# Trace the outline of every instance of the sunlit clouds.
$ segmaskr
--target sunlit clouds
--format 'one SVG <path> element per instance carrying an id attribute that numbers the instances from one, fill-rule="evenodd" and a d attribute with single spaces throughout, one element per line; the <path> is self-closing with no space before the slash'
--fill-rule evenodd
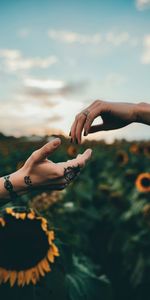
<path id="1" fill-rule="evenodd" d="M 120 46 L 127 43 L 127 44 L 135 46 L 134 45 L 134 41 L 136 41 L 135 45 L 136 47 L 137 41 L 136 37 L 131 37 L 129 33 L 125 31 L 121 32 L 115 31 L 109 31 L 105 33 L 101 32 L 102 31 L 91 34 L 82 34 L 78 32 L 69 31 L 63 30 L 49 29 L 48 33 L 48 37 L 53 40 L 70 44 L 74 44 L 87 45 L 87 44 L 92 45 L 103 45 L 103 43 L 114 46 L 115 47 Z"/>
<path id="2" fill-rule="evenodd" d="M 144 43 L 143 41 L 144 46 L 143 55 L 142 53 L 141 62 L 144 64 L 150 64 L 150 33 L 148 36 L 147 34 L 144 38 Z"/>
<path id="3" fill-rule="evenodd" d="M 100 34 L 99 33 L 95 33 L 91 35 L 89 34 L 83 34 L 75 32 L 67 31 L 63 30 L 59 30 L 51 29 L 48 31 L 48 35 L 51 39 L 60 41 L 72 44 L 72 43 L 87 44 L 96 44 L 100 43 L 102 39 Z"/>
<path id="4" fill-rule="evenodd" d="M 150 0 L 136 0 L 136 7 L 140 10 L 142 10 L 150 8 Z"/>
<path id="5" fill-rule="evenodd" d="M 22 53 L 18 50 L 12 49 L 0 49 L 0 58 L 4 60 L 2 60 L 2 65 L 5 70 L 9 72 L 15 72 L 21 70 L 29 70 L 33 68 L 43 68 L 43 69 L 47 68 L 52 65 L 57 63 L 58 62 L 58 58 L 55 56 L 54 55 L 43 58 L 39 57 L 33 57 L 35 58 L 28 57 L 24 57 Z"/>
<path id="6" fill-rule="evenodd" d="M 0 49 L 0 132 L 17 136 L 22 135 L 61 133 L 68 135 L 71 126 L 76 114 L 97 99 L 117 101 L 138 102 L 142 101 L 149 102 L 150 91 L 149 87 L 150 41 L 150 21 L 149 0 L 134 0 L 128 1 L 120 0 L 118 5 L 117 1 L 103 1 L 88 1 L 85 6 L 79 0 L 70 2 L 64 0 L 63 4 L 53 1 L 38 2 L 35 10 L 35 3 L 23 1 L 13 3 L 12 1 L 4 2 L 2 9 L 0 4 L 0 34 L 1 38 Z M 132 138 L 149 137 L 147 127 L 141 127 L 140 131 L 135 126 L 118 131 L 91 135 L 95 138 L 103 138 L 109 141 L 118 137 Z"/>

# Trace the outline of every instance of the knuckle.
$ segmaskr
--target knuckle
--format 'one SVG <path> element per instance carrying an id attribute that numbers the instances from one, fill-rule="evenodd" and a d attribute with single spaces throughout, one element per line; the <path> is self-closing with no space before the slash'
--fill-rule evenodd
<path id="1" fill-rule="evenodd" d="M 83 114 L 80 114 L 78 117 L 79 120 L 82 120 L 84 116 Z"/>
<path id="2" fill-rule="evenodd" d="M 100 102 L 100 100 L 96 100 L 95 99 L 94 104 L 99 104 Z"/>
<path id="3" fill-rule="evenodd" d="M 44 152 L 47 153 L 49 153 L 50 149 L 50 146 L 48 145 L 47 144 L 44 148 Z"/>
<path id="4" fill-rule="evenodd" d="M 81 114 L 77 114 L 75 117 L 75 120 L 79 120 L 78 119 L 80 115 Z"/>
<path id="5" fill-rule="evenodd" d="M 37 156 L 38 150 L 36 150 L 32 153 L 31 157 L 34 161 L 35 160 Z"/>
<path id="6" fill-rule="evenodd" d="M 90 122 L 91 120 L 94 116 L 94 115 L 91 111 L 88 116 L 87 121 Z"/>

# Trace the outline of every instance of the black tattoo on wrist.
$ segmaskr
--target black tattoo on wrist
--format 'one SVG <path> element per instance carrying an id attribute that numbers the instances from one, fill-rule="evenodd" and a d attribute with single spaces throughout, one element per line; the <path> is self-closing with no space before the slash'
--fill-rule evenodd
<path id="1" fill-rule="evenodd" d="M 76 167 L 69 167 L 64 169 L 64 177 L 66 180 L 66 181 L 68 184 L 76 178 L 80 173 L 80 167 L 78 166 Z"/>
<path id="2" fill-rule="evenodd" d="M 30 176 L 25 176 L 24 179 L 25 184 L 31 187 L 32 186 L 32 182 Z"/>
<path id="3" fill-rule="evenodd" d="M 10 180 L 10 175 L 6 175 L 8 176 L 4 176 L 4 185 L 5 189 L 9 192 L 10 198 L 13 199 L 11 200 L 16 199 L 17 195 L 18 196 L 16 192 L 15 193 L 13 185 Z"/>

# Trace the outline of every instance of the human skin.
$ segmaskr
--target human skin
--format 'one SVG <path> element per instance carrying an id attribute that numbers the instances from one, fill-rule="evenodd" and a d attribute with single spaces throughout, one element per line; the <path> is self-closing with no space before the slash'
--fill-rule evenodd
<path id="1" fill-rule="evenodd" d="M 77 114 L 73 123 L 70 131 L 71 141 L 75 143 L 80 144 L 82 139 L 82 133 L 85 137 L 89 134 L 101 131 L 115 130 L 116 129 L 122 128 L 134 122 L 142 123 L 145 124 L 150 125 L 150 104 L 146 103 L 141 103 L 143 102 L 137 104 L 133 103 L 115 102 L 111 102 L 99 100 L 93 101 L 93 103 L 78 114 Z M 92 125 L 93 122 L 99 115 L 102 119 L 103 123 L 98 125 Z M 86 112 L 86 114 L 83 113 Z"/>
<path id="2" fill-rule="evenodd" d="M 64 170 L 69 167 L 75 167 L 79 166 L 82 169 L 91 156 L 91 149 L 87 149 L 83 154 L 79 154 L 75 159 L 69 160 L 65 162 L 55 163 L 51 161 L 47 158 L 52 153 L 61 145 L 61 141 L 58 137 L 52 141 L 46 144 L 41 148 L 32 153 L 25 163 L 24 166 L 17 171 L 11 174 L 9 174 L 11 183 L 13 185 L 13 189 L 17 194 L 21 194 L 26 192 L 29 188 L 32 190 L 61 190 L 67 187 L 68 183 L 64 175 Z M 0 177 L 0 199 L 9 199 L 9 193 L 4 186 L 4 177 Z M 32 184 L 29 186 L 25 183 L 25 179 L 26 175 L 31 180 Z"/>

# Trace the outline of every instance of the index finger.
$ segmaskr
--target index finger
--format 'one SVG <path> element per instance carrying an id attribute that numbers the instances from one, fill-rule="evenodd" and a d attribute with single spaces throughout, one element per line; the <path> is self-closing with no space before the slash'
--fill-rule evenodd
<path id="1" fill-rule="evenodd" d="M 83 154 L 79 154 L 76 158 L 68 161 L 69 162 L 64 163 L 66 169 L 66 167 L 75 167 L 80 166 L 78 167 L 83 168 L 85 166 L 86 162 L 90 160 L 92 154 L 92 150 L 91 149 L 87 149 Z"/>

